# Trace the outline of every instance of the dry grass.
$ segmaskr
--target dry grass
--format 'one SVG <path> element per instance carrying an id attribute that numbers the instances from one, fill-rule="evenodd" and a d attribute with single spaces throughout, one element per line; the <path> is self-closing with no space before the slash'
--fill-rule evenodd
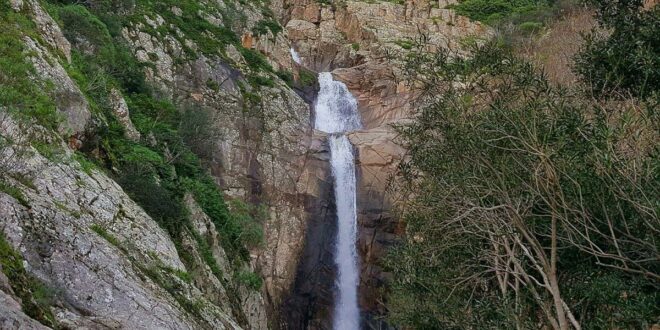
<path id="1" fill-rule="evenodd" d="M 551 82 L 569 85 L 574 84 L 577 80 L 576 75 L 572 72 L 571 67 L 573 62 L 572 58 L 579 50 L 583 42 L 582 34 L 591 30 L 596 24 L 592 10 L 580 7 L 568 11 L 557 20 L 549 24 L 548 28 L 539 36 L 533 37 L 522 43 L 519 49 L 521 55 L 543 68 L 546 72 Z"/>

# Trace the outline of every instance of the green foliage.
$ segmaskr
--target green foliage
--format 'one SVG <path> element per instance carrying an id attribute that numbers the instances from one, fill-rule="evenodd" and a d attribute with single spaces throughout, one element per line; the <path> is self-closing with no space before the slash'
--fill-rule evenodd
<path id="1" fill-rule="evenodd" d="M 586 36 L 586 44 L 584 48 L 576 57 L 575 70 L 590 87 L 597 96 L 618 92 L 644 97 L 660 92 L 660 32 L 660 7 L 656 6 L 649 10 L 641 10 L 642 0 L 622 1 L 601 0 L 596 2 L 599 8 L 597 17 L 601 28 L 608 29 L 612 33 L 603 33 L 596 29 Z"/>
<path id="2" fill-rule="evenodd" d="M 247 271 L 240 271 L 235 274 L 235 280 L 239 283 L 255 291 L 259 291 L 263 285 L 263 281 L 261 277 L 257 274 L 253 272 Z"/>
<path id="3" fill-rule="evenodd" d="M 49 307 L 54 303 L 55 296 L 55 292 L 46 286 L 37 279 L 27 273 L 23 266 L 23 260 L 20 254 L 12 248 L 1 233 L 0 235 L 0 263 L 3 272 L 8 279 L 12 289 L 21 300 L 22 310 L 29 316 L 47 326 L 52 327 L 56 327 L 56 321 Z"/>
<path id="4" fill-rule="evenodd" d="M 253 33 L 257 35 L 261 35 L 265 34 L 269 31 L 274 35 L 276 35 L 282 31 L 283 30 L 279 23 L 276 21 L 272 19 L 266 19 L 258 22 L 255 25 L 252 31 Z"/>
<path id="5" fill-rule="evenodd" d="M 95 46 L 101 46 L 113 43 L 110 34 L 105 24 L 95 16 L 90 13 L 86 8 L 80 5 L 68 5 L 57 8 L 54 17 L 59 20 L 61 25 L 65 27 L 65 37 L 75 43 L 83 40 Z"/>
<path id="6" fill-rule="evenodd" d="M 182 276 L 187 279 L 189 279 L 187 273 L 170 269 L 165 267 L 157 266 L 150 267 L 140 267 L 140 270 L 151 279 L 151 280 L 170 294 L 184 310 L 193 315 L 198 317 L 202 317 L 203 301 L 199 300 L 192 300 L 185 294 L 185 285 L 189 282 L 180 277 Z"/>
<path id="7" fill-rule="evenodd" d="M 519 25 L 520 29 L 526 32 L 537 32 L 541 30 L 543 26 L 543 24 L 539 22 L 524 22 Z"/>
<path id="8" fill-rule="evenodd" d="M 25 196 L 20 189 L 13 186 L 4 181 L 0 180 L 0 192 L 6 193 L 7 194 L 15 199 L 22 205 L 29 208 L 30 207 L 29 202 Z"/>
<path id="9" fill-rule="evenodd" d="M 415 45 L 415 43 L 413 41 L 409 40 L 396 40 L 394 43 L 402 48 L 406 50 L 411 50 Z"/>
<path id="10" fill-rule="evenodd" d="M 94 224 L 89 228 L 93 231 L 110 243 L 116 247 L 122 249 L 123 249 L 121 243 L 115 236 L 111 234 L 103 227 L 97 224 Z"/>
<path id="11" fill-rule="evenodd" d="M 299 73 L 300 75 L 300 85 L 304 87 L 307 86 L 312 86 L 316 84 L 317 84 L 317 80 L 318 78 L 316 74 L 309 70 L 302 68 L 301 68 Z"/>
<path id="12" fill-rule="evenodd" d="M 24 14 L 15 12 L 10 6 L 9 1 L 3 1 L 0 5 L 0 28 L 2 32 L 0 36 L 0 87 L 0 108 L 5 108 L 10 112 L 17 114 L 17 118 L 35 119 L 38 124 L 44 127 L 56 130 L 62 118 L 56 111 L 55 104 L 46 92 L 52 87 L 40 85 L 29 77 L 36 75 L 34 69 L 27 56 L 29 53 L 22 39 L 27 36 L 39 40 L 34 23 Z"/>
<path id="13" fill-rule="evenodd" d="M 433 329 L 490 328 L 532 328 L 548 323 L 540 306 L 549 299 L 549 292 L 539 284 L 535 297 L 533 282 L 521 284 L 516 295 L 512 286 L 502 294 L 495 258 L 506 254 L 501 247 L 505 238 L 533 250 L 526 242 L 536 242 L 542 251 L 550 251 L 554 219 L 557 224 L 558 283 L 562 297 L 584 328 L 647 328 L 657 320 L 658 310 L 653 304 L 660 298 L 655 281 L 660 270 L 656 245 L 657 240 L 658 205 L 654 197 L 660 194 L 658 177 L 657 116 L 629 105 L 604 105 L 586 98 L 579 92 L 553 86 L 529 64 L 518 59 L 491 43 L 473 51 L 472 59 L 463 59 L 446 53 L 409 55 L 407 71 L 411 78 L 427 87 L 421 108 L 413 123 L 398 128 L 409 150 L 409 160 L 401 165 L 405 191 L 415 195 L 402 210 L 407 227 L 406 241 L 391 251 L 384 268 L 393 273 L 388 302 L 391 322 L 403 327 Z M 532 258 L 513 249 L 521 271 L 510 273 L 509 280 L 524 271 L 539 277 Z M 618 258 L 597 257 L 599 251 Z M 458 81 L 471 88 L 456 88 Z M 590 228 L 584 237 L 580 228 Z"/>
<path id="14" fill-rule="evenodd" d="M 93 170 L 97 168 L 97 164 L 85 157 L 85 155 L 79 152 L 75 152 L 73 156 L 73 159 L 79 163 L 82 169 L 86 174 L 91 175 Z"/>
<path id="15" fill-rule="evenodd" d="M 239 50 L 241 54 L 250 68 L 254 71 L 261 71 L 272 72 L 273 70 L 271 65 L 267 61 L 265 57 L 261 54 L 251 49 L 240 47 Z"/>
<path id="16" fill-rule="evenodd" d="M 50 160 L 54 162 L 59 162 L 63 160 L 64 154 L 64 150 L 61 149 L 61 146 L 53 144 L 40 141 L 32 141 L 32 145 L 41 155 Z"/>
<path id="17" fill-rule="evenodd" d="M 224 281 L 223 272 L 217 262 L 209 245 L 205 239 L 198 233 L 193 229 L 191 227 L 189 231 L 195 239 L 197 244 L 197 248 L 203 260 L 209 267 L 213 275 L 220 281 Z"/>
<path id="18" fill-rule="evenodd" d="M 548 6 L 550 4 L 545 0 L 461 0 L 458 4 L 451 6 L 458 14 L 469 17 L 474 20 L 482 21 L 488 24 L 494 24 L 505 18 L 512 16 L 527 14 Z"/>
<path id="19" fill-rule="evenodd" d="M 264 235 L 263 234 L 263 221 L 267 216 L 267 211 L 264 206 L 257 206 L 246 203 L 239 200 L 232 200 L 230 203 L 230 220 L 242 229 L 241 236 L 241 243 L 247 247 L 251 248 L 258 247 L 263 244 Z"/>

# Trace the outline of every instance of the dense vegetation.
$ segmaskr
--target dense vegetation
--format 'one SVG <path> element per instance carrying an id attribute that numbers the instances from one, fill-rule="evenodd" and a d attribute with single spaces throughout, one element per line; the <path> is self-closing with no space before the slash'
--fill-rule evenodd
<path id="1" fill-rule="evenodd" d="M 631 57 L 616 49 L 621 34 L 655 28 L 657 36 L 657 10 L 640 15 L 638 6 L 635 10 L 600 11 L 600 21 L 614 31 L 598 42 L 588 42 L 579 58 L 607 58 L 602 61 L 577 60 L 576 71 L 583 73 L 583 86 L 557 86 L 549 83 L 541 71 L 515 56 L 495 42 L 474 48 L 471 59 L 461 59 L 446 51 L 435 54 L 414 53 L 408 59 L 408 75 L 426 91 L 419 101 L 422 106 L 414 123 L 398 128 L 409 148 L 409 160 L 400 166 L 404 181 L 400 191 L 411 196 L 400 209 L 407 226 L 407 237 L 389 256 L 385 266 L 393 273 L 388 302 L 391 322 L 400 326 L 423 329 L 452 329 L 475 328 L 522 329 L 546 327 L 560 329 L 649 328 L 660 319 L 660 255 L 657 244 L 660 239 L 660 186 L 658 94 L 660 85 L 645 83 L 658 80 L 657 65 L 631 67 L 628 61 L 646 57 L 657 63 L 659 53 L 650 34 L 639 34 Z M 605 84 L 600 83 L 619 76 L 617 85 Z M 627 4 L 608 1 L 608 9 Z"/>
<path id="2" fill-rule="evenodd" d="M 463 0 L 454 5 L 450 6 L 460 14 L 488 24 L 495 24 L 505 18 L 518 17 L 529 15 L 545 10 L 551 5 L 550 1 L 544 0 Z"/>
<path id="3" fill-rule="evenodd" d="M 192 193 L 199 204 L 212 219 L 223 238 L 223 246 L 232 258 L 246 260 L 247 254 L 242 227 L 228 212 L 220 192 L 212 179 L 203 168 L 197 155 L 193 153 L 188 143 L 193 137 L 185 129 L 203 131 L 209 129 L 201 126 L 190 127 L 190 118 L 204 113 L 205 109 L 192 109 L 181 111 L 167 99 L 160 99 L 145 80 L 143 68 L 149 64 L 140 64 L 130 52 L 119 34 L 119 29 L 125 24 L 130 24 L 147 12 L 160 8 L 164 4 L 138 3 L 131 15 L 116 15 L 106 6 L 122 7 L 121 3 L 96 3 L 87 7 L 76 4 L 62 4 L 55 0 L 48 5 L 49 12 L 60 23 L 67 38 L 74 41 L 73 62 L 68 68 L 69 73 L 87 96 L 99 124 L 94 132 L 90 132 L 83 151 L 93 162 L 106 169 L 129 194 L 137 202 L 178 242 L 183 231 L 192 231 L 182 197 L 187 193 Z M 213 31 L 215 35 L 212 43 L 208 40 L 197 40 L 205 45 L 200 51 L 222 56 L 223 45 L 238 41 L 232 31 L 202 25 L 197 17 L 194 2 L 176 3 L 184 9 L 181 17 L 172 15 L 178 22 L 177 26 L 199 39 L 207 35 L 204 31 Z M 114 116 L 109 106 L 110 93 L 114 89 L 120 90 L 125 97 L 131 111 L 131 117 L 142 137 L 140 141 L 135 142 L 125 137 L 124 129 Z M 209 125 L 208 121 L 202 123 L 198 121 L 198 125 Z M 186 251 L 180 251 L 185 259 Z"/>
<path id="4" fill-rule="evenodd" d="M 598 18 L 601 25 L 586 36 L 586 44 L 583 50 L 576 58 L 576 70 L 589 85 L 594 93 L 599 97 L 617 94 L 624 97 L 630 95 L 644 97 L 657 93 L 660 85 L 660 23 L 660 7 L 656 6 L 649 10 L 638 10 L 642 4 L 642 0 L 635 0 L 624 2 L 615 6 L 608 1 L 594 1 L 598 7 Z M 602 28 L 610 30 L 611 34 L 603 32 Z"/>
<path id="5" fill-rule="evenodd" d="M 74 154 L 73 161 L 78 161 L 85 171 L 101 170 L 116 180 L 122 187 L 172 238 L 184 263 L 189 266 L 194 263 L 193 256 L 181 246 L 184 234 L 196 240 L 197 249 L 213 273 L 220 281 L 225 282 L 227 269 L 220 269 L 206 240 L 192 226 L 184 198 L 189 193 L 212 220 L 221 237 L 220 241 L 235 269 L 236 282 L 258 291 L 262 280 L 257 274 L 244 270 L 249 248 L 259 246 L 263 240 L 261 220 L 264 216 L 261 207 L 234 201 L 231 213 L 217 184 L 201 163 L 209 140 L 217 138 L 210 127 L 207 109 L 189 106 L 182 107 L 163 97 L 147 83 L 144 72 L 152 64 L 138 62 L 121 35 L 121 28 L 134 24 L 144 24 L 145 17 L 158 13 L 174 24 L 163 26 L 180 28 L 183 34 L 172 31 L 148 31 L 159 38 L 167 34 L 195 41 L 200 47 L 196 49 L 185 48 L 180 61 L 192 60 L 200 56 L 216 57 L 237 65 L 227 58 L 225 50 L 228 45 L 234 45 L 244 57 L 248 67 L 242 68 L 253 91 L 264 85 L 272 85 L 273 71 L 260 53 L 242 47 L 231 28 L 235 24 L 245 24 L 240 12 L 229 1 L 222 10 L 216 4 L 202 11 L 198 1 L 153 2 L 149 1 L 88 1 L 48 0 L 41 4 L 57 22 L 73 46 L 71 63 L 61 60 L 62 64 L 86 97 L 93 115 L 93 129 L 87 132 L 82 149 Z M 49 94 L 51 86 L 34 79 L 35 74 L 23 39 L 27 36 L 38 42 L 42 40 L 28 12 L 15 12 L 7 1 L 0 3 L 0 75 L 0 117 L 7 114 L 48 129 L 55 137 L 61 119 Z M 51 317 L 45 313 L 48 309 L 40 305 L 41 286 L 18 268 L 21 259 L 1 241 L 3 272 L 11 271 L 10 282 L 21 288 L 15 288 L 29 314 L 48 325 Z M 142 138 L 134 141 L 128 138 L 122 125 L 114 115 L 110 101 L 117 90 L 127 101 L 133 121 Z M 35 140 L 30 142 L 38 151 L 55 162 L 64 161 L 58 137 L 47 141 Z M 146 266 L 139 266 L 153 281 L 170 288 L 176 281 Z M 25 205 L 29 205 L 19 190 L 0 180 L 0 190 L 9 194 Z M 272 12 L 262 9 L 267 21 L 258 25 L 275 33 L 281 30 L 272 20 Z M 215 26 L 199 16 L 204 11 L 221 17 L 228 26 Z M 120 243 L 103 228 L 92 225 L 92 230 L 116 246 Z M 198 312 L 200 306 L 174 295 L 190 313 Z M 181 8 L 181 15 L 172 14 L 171 6 Z M 0 143 L 12 143 L 1 135 Z M 190 275 L 182 273 L 174 275 L 184 279 Z"/>

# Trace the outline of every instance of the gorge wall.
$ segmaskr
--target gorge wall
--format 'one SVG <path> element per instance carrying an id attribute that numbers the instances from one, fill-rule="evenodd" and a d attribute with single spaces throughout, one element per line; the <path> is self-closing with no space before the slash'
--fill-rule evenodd
<path id="1" fill-rule="evenodd" d="M 383 291 L 388 274 L 383 272 L 379 262 L 388 249 L 403 232 L 403 224 L 398 221 L 392 210 L 397 198 L 388 189 L 399 163 L 405 155 L 405 149 L 397 143 L 397 134 L 393 126 L 406 122 L 414 110 L 415 90 L 403 74 L 404 64 L 402 60 L 411 49 L 419 46 L 422 50 L 432 52 L 440 48 L 451 48 L 460 51 L 464 40 L 474 37 L 485 38 L 491 33 L 483 26 L 446 9 L 454 1 L 406 1 L 402 4 L 379 2 L 346 1 L 327 4 L 306 0 L 275 0 L 272 7 L 282 23 L 293 46 L 301 56 L 303 66 L 316 71 L 331 71 L 335 79 L 344 82 L 357 99 L 364 129 L 348 134 L 356 150 L 358 177 L 358 244 L 361 260 L 361 278 L 359 296 L 365 328 L 378 328 L 383 325 L 377 320 L 384 314 Z M 319 259 L 309 258 L 310 250 L 301 261 L 292 297 L 285 311 L 306 311 L 300 314 L 294 312 L 295 325 L 316 328 L 328 328 L 329 313 L 332 305 L 327 296 L 334 284 L 331 278 L 323 278 L 334 275 L 328 252 L 332 250 L 331 240 L 318 241 L 318 231 L 329 230 L 328 235 L 333 234 L 334 226 L 309 222 L 310 231 L 317 233 L 307 237 L 307 244 L 315 251 L 324 251 Z M 310 275 L 311 270 L 322 268 L 321 275 Z"/>
<path id="2" fill-rule="evenodd" d="M 77 150 L 101 153 L 94 146 L 94 132 L 101 122 L 90 102 L 90 91 L 79 85 L 73 68 L 79 55 L 99 52 L 87 35 L 70 32 L 60 18 L 50 16 L 51 6 L 36 0 L 13 0 L 1 10 L 9 10 L 35 23 L 35 31 L 19 36 L 34 71 L 31 78 L 36 84 L 55 85 L 47 90 L 64 119 L 55 135 L 32 122 L 25 123 L 1 113 L 2 138 L 10 142 L 0 144 L 1 182 L 14 190 L 0 190 L 0 229 L 11 248 L 19 253 L 26 271 L 55 291 L 52 326 L 110 328 L 328 328 L 333 298 L 334 272 L 332 246 L 337 227 L 326 134 L 313 130 L 314 83 L 301 83 L 307 71 L 332 71 L 334 78 L 345 83 L 357 99 L 364 129 L 348 135 L 357 152 L 359 247 L 361 258 L 360 305 L 369 326 L 378 324 L 377 318 L 383 314 L 382 287 L 388 275 L 381 270 L 379 260 L 404 229 L 391 211 L 396 199 L 387 192 L 388 183 L 405 153 L 391 125 L 404 122 L 411 114 L 415 94 L 403 75 L 401 58 L 418 42 L 429 52 L 441 47 L 460 48 L 463 38 L 488 34 L 483 27 L 445 9 L 449 1 L 408 0 L 403 3 L 347 1 L 324 4 L 311 0 L 272 0 L 270 4 L 234 1 L 198 1 L 192 11 L 182 4 L 166 3 L 161 12 L 138 12 L 133 2 L 117 11 L 131 19 L 119 29 L 118 37 L 142 66 L 144 75 L 158 97 L 169 100 L 180 110 L 202 109 L 208 112 L 215 139 L 201 150 L 195 150 L 227 199 L 241 200 L 263 208 L 263 244 L 250 248 L 250 263 L 237 265 L 228 260 L 215 226 L 191 195 L 183 198 L 196 232 L 205 240 L 224 275 L 213 274 L 194 235 L 184 235 L 178 248 L 167 234 L 113 179 L 112 172 L 86 168 L 77 158 Z M 207 52 L 205 42 L 176 24 L 193 18 L 216 27 L 227 27 L 240 38 L 239 43 L 227 45 L 223 52 Z M 11 279 L 0 278 L 1 299 L 9 303 L 0 305 L 0 328 L 40 327 L 21 310 L 21 297 L 11 289 Z M 156 138 L 138 132 L 126 95 L 114 88 L 106 101 L 129 139 L 148 145 Z M 243 271 L 259 272 L 264 285 L 255 292 L 231 275 Z M 263 54 L 270 69 L 257 71 L 252 52 Z M 58 156 L 44 155 L 34 145 L 55 145 Z M 302 55 L 302 66 L 293 62 L 289 51 L 292 46 Z M 192 262 L 184 266 L 180 248 L 190 251 Z M 263 28 L 276 18 L 284 30 Z M 226 12 L 240 13 L 241 20 L 226 20 Z M 290 73 L 296 81 L 288 82 L 281 73 Z M 89 1 L 91 8 L 102 1 Z"/>

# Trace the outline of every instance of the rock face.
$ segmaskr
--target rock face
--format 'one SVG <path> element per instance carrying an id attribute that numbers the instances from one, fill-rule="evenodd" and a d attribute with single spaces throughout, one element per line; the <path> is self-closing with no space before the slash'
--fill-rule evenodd
<path id="1" fill-rule="evenodd" d="M 20 189 L 21 199 L 0 191 L 0 227 L 8 242 L 23 255 L 25 268 L 55 292 L 57 304 L 55 316 L 59 324 L 73 328 L 87 327 L 102 328 L 133 328 L 194 329 L 202 327 L 240 328 L 227 311 L 209 301 L 199 289 L 177 278 L 175 273 L 185 269 L 169 236 L 107 176 L 96 170 L 85 171 L 63 150 L 55 162 L 46 158 L 24 142 L 29 128 L 19 126 L 10 120 L 4 118 L 2 130 L 10 133 L 14 143 L 0 150 L 2 162 L 2 181 Z M 199 317 L 194 318 L 184 307 L 183 301 L 200 301 Z M 175 282 L 181 291 L 174 296 L 166 291 L 163 281 Z M 21 317 L 14 311 L 10 310 L 2 317 Z"/>
<path id="2" fill-rule="evenodd" d="M 379 260 L 402 231 L 402 225 L 391 212 L 396 197 L 388 193 L 388 184 L 394 177 L 398 165 L 406 153 L 397 143 L 397 135 L 391 124 L 404 123 L 412 114 L 416 92 L 404 78 L 402 57 L 413 48 L 422 51 L 435 51 L 441 48 L 460 49 L 463 38 L 485 38 L 490 32 L 480 24 L 457 15 L 445 7 L 455 1 L 406 0 L 404 4 L 388 2 L 344 1 L 328 5 L 309 0 L 275 0 L 272 5 L 274 11 L 280 18 L 294 47 L 301 56 L 305 66 L 317 71 L 332 71 L 334 78 L 345 83 L 358 100 L 364 130 L 348 135 L 356 150 L 358 169 L 358 198 L 359 246 L 361 258 L 360 306 L 366 312 L 367 326 L 380 327 L 372 318 L 385 312 L 378 302 L 382 300 L 381 288 L 387 276 L 379 267 Z M 320 296 L 318 291 L 307 296 Z M 310 314 L 311 321 L 319 316 Z"/>
<path id="3" fill-rule="evenodd" d="M 265 243 L 251 250 L 252 261 L 238 270 L 227 261 L 214 226 L 189 196 L 186 201 L 199 237 L 184 232 L 181 244 L 192 259 L 186 270 L 174 245 L 156 223 L 128 197 L 112 179 L 98 171 L 82 169 L 71 157 L 71 149 L 79 149 L 92 116 L 85 96 L 64 68 L 71 57 L 71 46 L 56 24 L 35 0 L 11 1 L 15 11 L 28 12 L 43 38 L 24 40 L 37 73 L 35 80 L 54 83 L 52 96 L 65 119 L 58 133 L 75 138 L 53 159 L 45 158 L 29 146 L 26 135 L 38 127 L 20 127 L 10 121 L 3 122 L 3 138 L 7 129 L 15 133 L 16 143 L 1 145 L 3 165 L 19 165 L 2 170 L 0 181 L 17 187 L 30 203 L 26 205 L 5 192 L 0 192 L 1 228 L 11 245 L 24 256 L 29 271 L 49 286 L 63 293 L 57 297 L 57 322 L 73 328 L 237 328 L 264 329 L 268 327 L 268 306 L 275 312 L 291 286 L 303 247 L 307 221 L 323 208 L 314 206 L 315 200 L 324 200 L 322 186 L 327 176 L 314 162 L 310 107 L 303 99 L 274 74 L 274 70 L 294 70 L 294 64 L 289 53 L 290 45 L 285 33 L 254 33 L 257 23 L 266 19 L 263 8 L 251 3 L 234 4 L 245 19 L 230 27 L 245 40 L 245 45 L 265 55 L 273 71 L 255 72 L 240 50 L 230 44 L 223 54 L 200 53 L 196 56 L 185 56 L 184 50 L 202 48 L 177 29 L 168 30 L 169 24 L 161 15 L 148 16 L 123 28 L 121 34 L 138 60 L 144 64 L 145 75 L 159 97 L 172 100 L 178 108 L 208 111 L 216 137 L 197 151 L 227 197 L 263 206 L 267 215 L 263 220 Z M 130 140 L 150 139 L 138 132 L 130 119 L 130 108 L 119 91 L 111 90 L 107 104 Z M 232 277 L 235 270 L 261 273 L 265 282 L 262 291 L 250 290 Z M 197 243 L 200 238 L 208 242 L 214 258 L 223 271 L 222 277 L 210 270 Z M 210 24 L 225 25 L 222 17 L 209 5 L 203 15 Z M 274 83 L 258 87 L 248 81 L 247 74 L 258 74 Z M 8 320 L 23 320 L 20 310 L 9 305 L 2 315 Z M 48 144 L 59 143 L 59 136 L 46 138 Z M 76 40 L 74 47 L 87 45 L 86 40 Z M 172 7 L 173 15 L 182 15 L 181 9 Z M 75 49 L 86 54 L 94 50 Z M 29 178 L 30 185 L 23 184 L 23 178 Z"/>
<path id="4" fill-rule="evenodd" d="M 307 161 L 305 176 L 313 179 L 308 181 L 315 182 L 314 192 L 305 200 L 305 209 L 311 216 L 307 222 L 304 248 L 295 273 L 295 281 L 282 304 L 280 315 L 280 322 L 277 326 L 283 329 L 302 329 L 327 327 L 330 315 L 327 306 L 332 305 L 334 288 L 335 268 L 332 248 L 337 229 L 335 200 L 329 160 L 329 148 L 325 133 L 318 132 L 314 136 L 310 149 L 311 153 Z"/>
<path id="5" fill-rule="evenodd" d="M 429 52 L 442 47 L 458 47 L 462 38 L 487 33 L 483 27 L 444 9 L 448 1 L 409 0 L 404 3 L 349 1 L 328 5 L 312 0 L 271 0 L 271 13 L 260 1 L 204 2 L 196 14 L 207 23 L 232 30 L 241 40 L 213 53 L 167 19 L 185 15 L 183 7 L 141 16 L 117 30 L 143 68 L 144 74 L 157 97 L 173 101 L 177 108 L 207 113 L 214 137 L 194 149 L 228 199 L 238 199 L 263 208 L 264 243 L 250 249 L 251 262 L 238 266 L 229 263 L 213 223 L 190 195 L 184 198 L 195 230 L 183 233 L 178 246 L 106 173 L 79 165 L 71 151 L 81 149 L 96 120 L 86 95 L 66 71 L 74 52 L 90 55 L 95 51 L 85 39 L 67 40 L 56 21 L 34 0 L 10 0 L 11 9 L 30 15 L 39 36 L 25 36 L 26 54 L 35 68 L 33 79 L 46 88 L 64 119 L 56 135 L 4 117 L 0 104 L 1 137 L 11 136 L 10 143 L 0 143 L 0 182 L 17 190 L 0 189 L 0 229 L 12 247 L 21 254 L 27 271 L 56 292 L 53 307 L 57 324 L 70 328 L 188 329 L 193 328 L 328 328 L 333 297 L 334 273 L 332 246 L 336 230 L 335 209 L 326 137 L 312 129 L 313 86 L 295 91 L 278 76 L 290 72 L 297 84 L 304 74 L 290 56 L 292 46 L 301 54 L 303 67 L 316 71 L 332 71 L 335 78 L 345 82 L 358 100 L 365 130 L 349 134 L 358 156 L 359 247 L 362 261 L 361 305 L 368 319 L 383 313 L 379 288 L 387 277 L 377 263 L 400 232 L 400 225 L 390 211 L 394 200 L 386 193 L 388 182 L 405 152 L 396 142 L 396 131 L 390 125 L 410 118 L 415 92 L 403 78 L 400 58 L 417 42 Z M 20 303 L 0 277 L 0 328 L 40 328 L 22 309 Z M 145 141 L 131 120 L 129 104 L 119 90 L 109 90 L 108 107 L 130 141 Z M 231 275 L 236 271 L 260 272 L 265 282 L 261 291 L 250 290 Z M 35 139 L 58 147 L 45 158 L 27 141 Z M 270 70 L 256 70 L 250 50 L 264 55 Z M 208 253 L 200 248 L 200 239 L 205 241 L 222 274 L 207 265 Z M 228 21 L 219 9 L 240 13 L 241 19 Z M 281 31 L 268 25 L 275 17 L 286 27 Z M 131 4 L 121 10 L 131 14 Z M 187 252 L 183 259 L 177 248 Z"/>

